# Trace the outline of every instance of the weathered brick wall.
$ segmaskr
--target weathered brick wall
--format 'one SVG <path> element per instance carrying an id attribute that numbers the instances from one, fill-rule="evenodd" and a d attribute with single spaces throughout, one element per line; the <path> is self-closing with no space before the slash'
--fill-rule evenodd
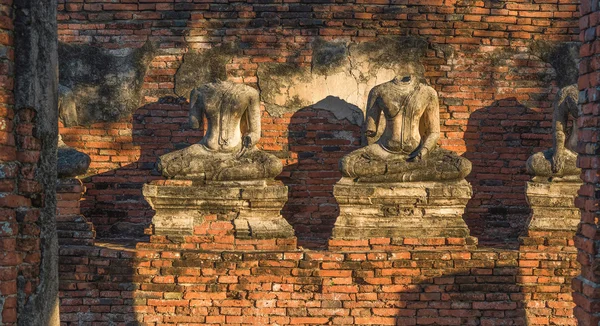
<path id="1" fill-rule="evenodd" d="M 42 211 L 46 204 L 44 200 L 45 190 L 41 182 L 45 173 L 41 168 L 42 142 L 36 136 L 35 128 L 39 126 L 39 115 L 34 108 L 26 107 L 15 107 L 15 26 L 17 13 L 12 0 L 0 1 L 0 325 L 14 325 L 24 320 L 28 312 L 46 316 L 52 312 L 41 307 L 28 311 L 23 309 L 37 291 L 38 296 L 52 286 L 51 281 L 41 275 L 43 250 L 41 243 L 42 227 L 50 227 L 42 222 Z M 39 62 L 42 66 L 48 62 Z"/>
<path id="2" fill-rule="evenodd" d="M 83 247 L 62 247 L 61 252 L 61 321 L 66 325 L 139 322 L 143 325 L 176 325 L 209 324 L 232 325 L 530 325 L 575 325 L 570 281 L 578 272 L 575 249 L 571 246 L 522 246 L 519 250 L 497 249 L 443 249 L 419 243 L 394 245 L 389 239 L 374 239 L 370 241 L 346 241 L 344 245 L 355 250 L 323 251 L 291 250 L 223 250 L 229 242 L 221 236 L 220 243 L 198 241 L 180 245 L 161 243 L 139 243 L 137 248 L 111 244 Z"/>
<path id="3" fill-rule="evenodd" d="M 23 195 L 18 193 L 17 185 L 18 181 L 17 150 L 15 140 L 15 119 L 13 89 L 14 77 L 13 73 L 14 55 L 13 41 L 12 1 L 0 5 L 0 46 L 5 53 L 0 59 L 0 167 L 0 223 L 2 231 L 0 235 L 0 294 L 0 303 L 1 323 L 9 325 L 16 325 L 17 317 L 17 277 L 19 266 L 22 261 L 21 253 L 17 246 L 18 231 L 17 208 L 21 206 L 30 207 L 31 203 Z"/>
<path id="4" fill-rule="evenodd" d="M 91 156 L 90 176 L 86 181 L 87 191 L 82 204 L 82 213 L 93 222 L 100 236 L 123 235 L 139 235 L 150 222 L 153 212 L 141 194 L 141 188 L 143 184 L 161 177 L 155 171 L 155 162 L 160 155 L 174 150 L 179 146 L 193 143 L 201 140 L 202 130 L 189 130 L 187 115 L 188 105 L 149 104 L 137 110 L 133 117 L 133 123 L 115 123 L 95 124 L 92 129 L 76 128 L 62 129 L 63 139 L 71 145 L 82 149 Z M 279 178 L 289 187 L 289 199 L 281 213 L 295 228 L 303 243 L 323 246 L 331 233 L 337 214 L 337 204 L 332 194 L 333 185 L 341 176 L 338 169 L 338 162 L 341 157 L 360 145 L 360 127 L 352 124 L 345 120 L 339 121 L 328 111 L 308 108 L 279 118 L 272 118 L 265 114 L 262 120 L 263 127 L 262 138 L 258 146 L 281 157 L 286 166 Z"/>
<path id="5" fill-rule="evenodd" d="M 64 1 L 59 4 L 59 33 L 62 42 L 89 44 L 112 48 L 139 47 L 147 41 L 157 42 L 160 52 L 152 63 L 144 84 L 146 102 L 150 103 L 165 95 L 173 95 L 174 76 L 185 52 L 210 48 L 223 42 L 245 42 L 245 47 L 226 68 L 230 79 L 256 86 L 258 65 L 267 62 L 289 62 L 309 66 L 312 59 L 311 43 L 317 38 L 357 42 L 370 41 L 385 35 L 412 35 L 426 38 L 431 45 L 424 59 L 428 81 L 440 94 L 442 132 L 441 145 L 462 154 L 473 162 L 473 172 L 468 178 L 474 188 L 474 196 L 464 216 L 473 234 L 483 243 L 515 243 L 529 213 L 524 194 L 524 186 L 529 177 L 525 175 L 525 161 L 529 155 L 550 146 L 551 105 L 556 89 L 555 72 L 536 42 L 562 42 L 577 41 L 577 1 L 545 1 L 541 3 L 523 3 L 519 1 L 347 1 L 340 3 L 313 0 L 310 4 L 285 1 L 225 1 L 215 2 L 150 0 L 138 3 L 124 1 Z M 140 200 L 140 185 L 148 180 L 150 166 L 157 154 L 174 149 L 176 143 L 188 143 L 197 139 L 198 133 L 181 129 L 185 121 L 185 109 L 155 107 L 138 109 L 133 119 L 111 124 L 95 124 L 88 128 L 72 128 L 65 130 L 67 143 L 92 155 L 92 173 L 96 175 L 85 181 L 88 191 L 84 211 L 96 225 L 101 237 L 119 236 L 132 229 L 137 234 L 150 219 L 152 212 Z M 292 191 L 285 215 L 294 225 L 300 239 L 324 244 L 336 215 L 336 206 L 330 192 L 332 183 L 339 176 L 334 161 L 358 145 L 357 127 L 308 108 L 279 120 L 265 114 L 262 147 L 285 159 L 286 167 L 281 179 L 288 180 Z M 352 132 L 341 139 L 328 131 L 344 129 Z M 134 138 L 147 137 L 141 142 Z M 308 134 L 296 133 L 306 129 Z"/>
<path id="6" fill-rule="evenodd" d="M 597 325 L 600 321 L 600 294 L 598 290 L 600 283 L 600 274 L 598 268 L 599 238 L 598 219 L 600 215 L 600 126 L 600 106 L 598 102 L 598 86 L 600 82 L 598 78 L 598 56 L 600 50 L 597 46 L 598 40 L 598 27 L 600 23 L 600 9 L 597 2 L 585 0 L 581 1 L 580 38 L 583 43 L 580 53 L 581 57 L 579 83 L 581 108 L 578 123 L 581 128 L 579 134 L 578 150 L 579 156 L 578 165 L 583 171 L 582 176 L 584 183 L 575 204 L 581 209 L 582 220 L 575 239 L 575 244 L 579 251 L 578 260 L 581 264 L 581 275 L 573 281 L 574 297 L 577 307 L 574 312 L 580 325 Z"/>

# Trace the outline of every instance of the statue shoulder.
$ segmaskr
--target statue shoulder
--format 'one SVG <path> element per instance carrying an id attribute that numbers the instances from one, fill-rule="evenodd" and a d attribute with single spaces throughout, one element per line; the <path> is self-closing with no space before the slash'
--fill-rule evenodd
<path id="1" fill-rule="evenodd" d="M 250 86 L 243 84 L 237 84 L 236 91 L 237 92 L 241 93 L 253 98 L 259 98 L 259 91 L 254 88 Z"/>
<path id="2" fill-rule="evenodd" d="M 571 85 L 567 86 L 560 89 L 557 94 L 557 99 L 559 102 L 563 102 L 565 100 L 569 98 L 574 99 L 577 104 L 579 93 L 579 91 L 576 83 Z"/>
<path id="3" fill-rule="evenodd" d="M 387 83 L 380 84 L 373 87 L 369 93 L 369 97 L 377 97 L 381 96 L 381 94 L 385 92 L 391 82 L 385 82 Z"/>
<path id="4" fill-rule="evenodd" d="M 437 92 L 434 88 L 429 85 L 422 83 L 421 82 L 420 88 L 420 92 L 426 96 L 433 99 L 437 99 L 438 98 L 438 94 Z"/>

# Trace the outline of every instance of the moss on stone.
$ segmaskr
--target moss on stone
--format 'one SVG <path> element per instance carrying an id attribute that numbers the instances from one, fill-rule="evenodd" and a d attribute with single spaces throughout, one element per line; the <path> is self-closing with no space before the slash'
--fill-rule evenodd
<path id="1" fill-rule="evenodd" d="M 354 52 L 358 55 L 368 57 L 374 71 L 383 68 L 392 69 L 402 65 L 411 64 L 415 67 L 419 75 L 423 75 L 425 70 L 420 59 L 424 57 L 429 46 L 429 42 L 424 37 L 408 36 L 384 36 L 375 41 L 355 44 L 351 45 L 350 52 Z"/>
<path id="2" fill-rule="evenodd" d="M 577 83 L 579 72 L 577 67 L 579 55 L 579 44 L 574 42 L 568 42 L 564 43 L 552 42 L 541 40 L 535 40 L 529 44 L 530 53 L 538 57 L 545 62 L 549 63 L 556 70 L 556 76 L 561 76 L 557 80 L 558 87 L 564 87 L 572 84 Z"/>
<path id="3" fill-rule="evenodd" d="M 189 98 L 191 90 L 203 84 L 227 79 L 226 64 L 230 63 L 233 57 L 240 52 L 240 45 L 228 43 L 217 46 L 201 52 L 192 51 L 184 55 L 183 60 L 175 76 L 175 93 L 179 96 Z"/>
<path id="4" fill-rule="evenodd" d="M 347 44 L 342 42 L 330 42 L 318 39 L 313 42 L 312 68 L 312 72 L 321 75 L 325 75 L 337 72 L 342 68 L 348 59 L 348 51 Z"/>
<path id="5" fill-rule="evenodd" d="M 156 52 L 156 48 L 150 43 L 146 43 L 143 47 L 136 49 L 126 49 L 110 50 L 88 45 L 77 45 L 60 43 L 58 48 L 59 56 L 59 84 L 69 89 L 76 106 L 77 116 L 76 124 L 85 125 L 101 121 L 113 122 L 118 121 L 130 115 L 139 106 L 142 96 L 142 88 L 148 67 Z"/>

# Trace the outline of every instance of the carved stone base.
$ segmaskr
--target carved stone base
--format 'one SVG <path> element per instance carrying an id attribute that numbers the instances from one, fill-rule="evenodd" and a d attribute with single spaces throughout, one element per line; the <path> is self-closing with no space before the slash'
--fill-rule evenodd
<path id="1" fill-rule="evenodd" d="M 582 182 L 561 182 L 557 181 L 549 182 L 536 182 L 532 181 L 527 183 L 526 190 L 527 200 L 532 210 L 531 218 L 529 224 L 529 232 L 544 231 L 568 231 L 575 232 L 580 221 L 580 211 L 575 206 L 574 201 Z"/>
<path id="2" fill-rule="evenodd" d="M 466 205 L 473 193 L 470 184 L 465 180 L 454 182 L 416 182 L 376 184 L 355 183 L 350 180 L 344 178 L 334 186 L 334 195 L 340 207 L 340 214 L 333 230 L 333 239 L 399 238 L 469 238 L 469 230 L 462 217 Z"/>
<path id="3" fill-rule="evenodd" d="M 294 231 L 290 224 L 281 216 L 280 212 L 287 200 L 287 187 L 280 182 L 270 182 L 265 185 L 236 185 L 215 183 L 211 184 L 197 184 L 189 180 L 161 180 L 144 185 L 143 194 L 157 214 L 153 217 L 154 235 L 181 236 L 194 234 L 194 227 L 200 225 L 207 215 L 217 215 L 221 219 L 229 220 L 233 224 L 236 238 L 241 239 L 253 239 L 286 238 L 294 237 Z"/>

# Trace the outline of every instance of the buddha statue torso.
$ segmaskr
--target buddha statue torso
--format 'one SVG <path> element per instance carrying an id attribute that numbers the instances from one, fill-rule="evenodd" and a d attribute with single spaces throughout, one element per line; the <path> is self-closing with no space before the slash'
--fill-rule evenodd
<path id="1" fill-rule="evenodd" d="M 528 173 L 534 176 L 534 180 L 557 178 L 561 178 L 570 181 L 580 182 L 579 175 L 581 171 L 577 166 L 577 157 L 576 150 L 578 139 L 578 127 L 576 121 L 579 115 L 578 102 L 578 98 L 579 92 L 576 84 L 563 87 L 557 94 L 553 107 L 553 122 L 552 126 L 553 142 L 553 147 L 545 151 L 533 154 L 528 160 L 526 164 Z M 573 122 L 570 131 L 567 129 L 569 117 L 573 117 Z"/>
<path id="2" fill-rule="evenodd" d="M 369 138 L 376 135 L 382 113 L 386 120 L 384 132 L 375 143 L 350 153 L 341 160 L 340 167 L 343 176 L 358 182 L 382 183 L 393 182 L 458 180 L 464 178 L 471 170 L 470 162 L 454 153 L 437 147 L 440 132 L 438 96 L 435 90 L 422 82 L 415 75 L 406 75 L 374 87 L 370 92 L 367 106 L 366 133 Z"/>
<path id="3" fill-rule="evenodd" d="M 162 155 L 158 163 L 158 168 L 165 177 L 172 178 L 211 181 L 244 181 L 272 179 L 282 171 L 282 163 L 275 157 L 254 147 L 259 140 L 261 131 L 260 120 L 261 120 L 259 94 L 256 90 L 246 85 L 227 82 L 218 82 L 204 85 L 191 92 L 190 122 L 194 128 L 199 128 L 205 117 L 207 122 L 204 136 L 200 142 L 183 149 Z"/>

